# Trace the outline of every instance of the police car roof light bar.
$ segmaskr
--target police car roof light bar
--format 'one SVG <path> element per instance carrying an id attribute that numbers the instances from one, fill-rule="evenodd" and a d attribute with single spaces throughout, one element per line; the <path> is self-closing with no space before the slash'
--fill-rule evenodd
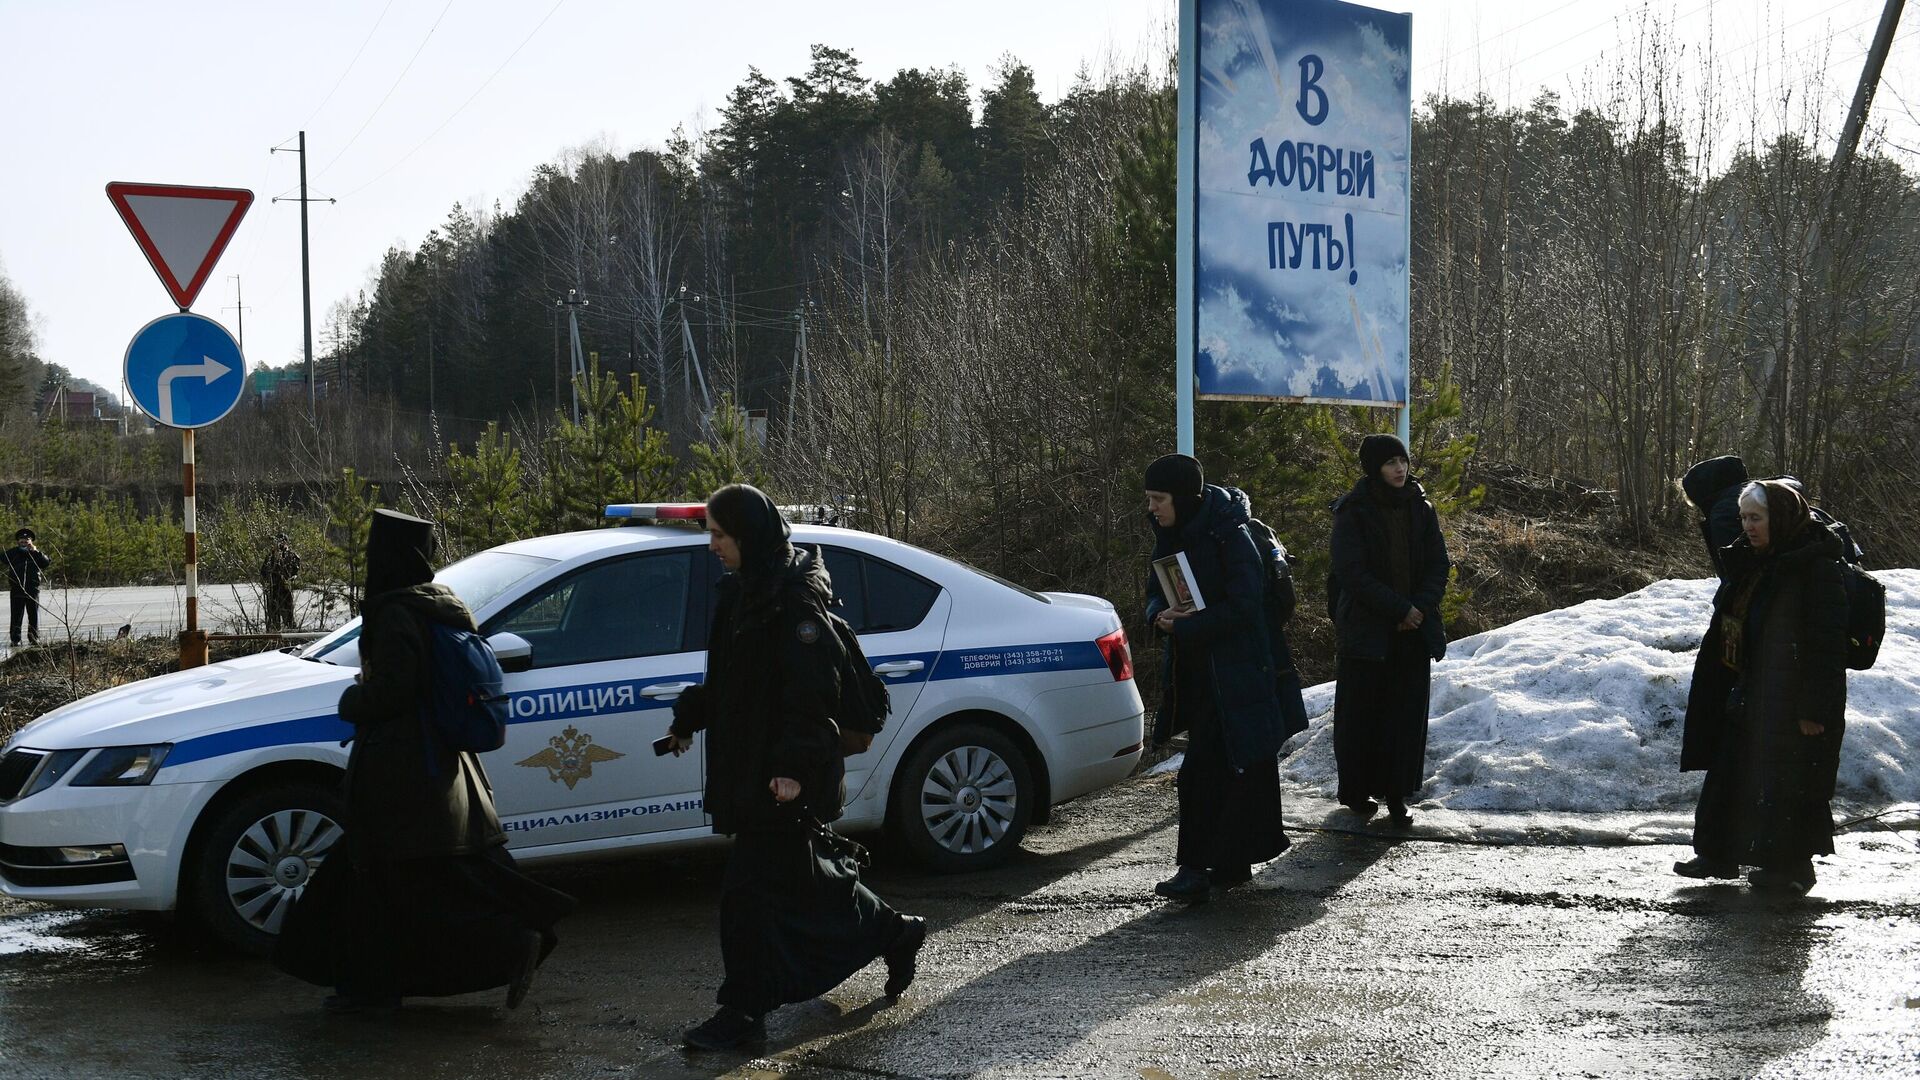
<path id="1" fill-rule="evenodd" d="M 692 521 L 705 522 L 706 508 L 704 503 L 680 503 L 676 504 L 612 504 L 605 507 L 604 516 L 608 518 L 661 521 Z"/>

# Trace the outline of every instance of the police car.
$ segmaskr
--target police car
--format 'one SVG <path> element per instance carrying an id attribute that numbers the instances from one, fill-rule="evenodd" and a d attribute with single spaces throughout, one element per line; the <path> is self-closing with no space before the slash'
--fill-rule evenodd
<path id="1" fill-rule="evenodd" d="M 0 891 L 18 897 L 77 906 L 192 911 L 235 946 L 267 948 L 290 903 L 340 834 L 346 726 L 334 706 L 359 665 L 357 620 L 302 649 L 255 655 L 114 688 L 45 714 L 9 739 L 0 758 Z M 1110 603 L 1087 595 L 1036 592 L 919 548 L 853 529 L 796 524 L 793 542 L 821 550 L 846 617 L 891 693 L 892 716 L 869 750 L 847 760 L 845 829 L 888 827 L 920 862 L 943 872 L 983 867 L 1002 860 L 1052 805 L 1115 783 L 1130 774 L 1143 748 L 1143 710 L 1122 625 Z M 525 863 L 713 841 L 702 807 L 703 739 L 682 757 L 653 753 L 677 696 L 703 679 L 708 625 L 719 568 L 698 525 L 703 505 L 609 506 L 629 527 L 553 535 L 502 545 L 448 566 L 437 577 L 467 602 L 505 668 L 510 717 L 505 747 L 483 756 L 512 850 Z"/>

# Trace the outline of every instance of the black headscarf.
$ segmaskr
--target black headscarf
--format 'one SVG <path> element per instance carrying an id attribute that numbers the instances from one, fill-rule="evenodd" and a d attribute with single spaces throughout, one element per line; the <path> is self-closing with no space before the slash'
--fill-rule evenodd
<path id="1" fill-rule="evenodd" d="M 369 529 L 365 597 L 371 598 L 390 591 L 428 583 L 432 580 L 435 547 L 434 526 L 430 521 L 388 509 L 378 509 L 375 513 Z"/>
<path id="2" fill-rule="evenodd" d="M 1786 550 L 1805 532 L 1811 520 L 1809 505 L 1798 486 L 1779 480 L 1766 480 L 1755 482 L 1764 491 L 1768 513 L 1769 547 L 1770 553 Z"/>
<path id="3" fill-rule="evenodd" d="M 1176 527 L 1183 525 L 1197 513 L 1201 506 L 1205 486 L 1204 473 L 1201 463 L 1194 457 L 1182 454 L 1168 454 L 1157 459 L 1146 468 L 1144 490 L 1165 492 L 1172 496 Z"/>
<path id="4" fill-rule="evenodd" d="M 731 484 L 716 491 L 707 502 L 707 519 L 737 542 L 741 551 L 741 577 L 750 582 L 761 581 L 786 566 L 791 558 L 790 527 L 778 508 L 765 493 L 749 484 Z"/>

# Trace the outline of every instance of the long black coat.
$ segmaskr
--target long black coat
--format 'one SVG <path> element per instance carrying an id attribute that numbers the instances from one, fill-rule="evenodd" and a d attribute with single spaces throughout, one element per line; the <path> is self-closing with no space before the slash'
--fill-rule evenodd
<path id="1" fill-rule="evenodd" d="M 1724 456 L 1702 461 L 1691 467 L 1681 480 L 1682 491 L 1701 515 L 1699 526 L 1705 546 L 1719 576 L 1724 580 L 1727 575 L 1721 553 L 1742 535 L 1738 502 L 1739 493 L 1748 478 L 1744 465 L 1738 457 Z"/>
<path id="2" fill-rule="evenodd" d="M 723 576 L 709 642 L 707 679 L 677 700 L 672 731 L 681 736 L 707 732 L 705 806 L 717 834 L 798 828 L 796 808 L 778 805 L 768 788 L 772 778 L 785 777 L 800 783 L 799 809 L 825 823 L 841 816 L 844 774 L 837 727 L 830 718 L 839 695 L 840 646 L 824 616 L 832 596 L 829 575 L 811 552 L 797 548 L 769 582 L 750 583 L 737 574 Z"/>
<path id="3" fill-rule="evenodd" d="M 1716 593 L 1711 628 L 1703 640 L 1685 721 L 1681 768 L 1690 771 L 1710 768 L 1719 760 L 1730 697 L 1737 688 L 1749 732 L 1790 749 L 1798 757 L 1822 762 L 1826 774 L 1817 786 L 1830 798 L 1845 714 L 1848 609 L 1841 562 L 1845 542 L 1830 527 L 1811 521 L 1799 538 L 1769 557 L 1759 556 L 1742 537 L 1720 553 L 1730 575 Z M 1723 610 L 1749 575 L 1758 575 L 1743 623 L 1743 670 L 1737 674 L 1720 663 Z M 1805 737 L 1797 732 L 1801 719 L 1824 726 L 1823 736 Z M 1702 684 L 1702 668 L 1712 677 Z"/>
<path id="4" fill-rule="evenodd" d="M 1157 527 L 1154 560 L 1185 551 L 1206 608 L 1176 621 L 1162 681 L 1163 699 L 1154 735 L 1161 742 L 1182 728 L 1174 667 L 1176 651 L 1189 662 L 1205 662 L 1212 685 L 1212 699 L 1220 715 L 1230 764 L 1241 769 L 1272 762 L 1279 752 L 1282 725 L 1273 655 L 1262 605 L 1264 577 L 1261 555 L 1246 527 L 1252 515 L 1247 495 L 1238 490 L 1209 484 L 1203 492 L 1201 508 L 1187 522 L 1170 529 Z M 1169 605 L 1155 574 L 1148 573 L 1146 615 L 1149 624 Z"/>
<path id="5" fill-rule="evenodd" d="M 1447 637 L 1439 609 L 1449 576 L 1450 562 L 1436 512 L 1415 480 L 1407 480 L 1412 491 L 1409 540 L 1412 595 L 1404 597 L 1394 590 L 1387 523 L 1364 478 L 1352 490 L 1332 504 L 1334 522 L 1331 543 L 1332 568 L 1329 578 L 1329 606 L 1336 626 L 1340 656 L 1381 661 L 1388 657 L 1397 627 L 1412 606 L 1424 614 L 1420 632 L 1432 660 L 1444 659 Z"/>
<path id="6" fill-rule="evenodd" d="M 470 612 L 448 586 L 432 583 L 385 591 L 366 600 L 360 645 L 361 675 L 340 697 L 339 716 L 355 728 L 348 768 L 348 832 L 355 858 L 388 861 L 475 853 L 506 843 L 483 768 L 472 753 L 451 754 L 429 739 L 422 721 L 433 677 L 428 625 L 435 622 L 467 630 L 475 629 Z"/>

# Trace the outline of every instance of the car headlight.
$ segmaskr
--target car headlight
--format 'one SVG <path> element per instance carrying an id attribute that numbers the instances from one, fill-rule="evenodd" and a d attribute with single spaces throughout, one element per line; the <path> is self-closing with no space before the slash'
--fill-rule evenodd
<path id="1" fill-rule="evenodd" d="M 38 768 L 28 786 L 21 791 L 16 798 L 24 798 L 51 787 L 69 772 L 89 752 L 85 749 L 55 751 L 47 755 L 46 759 Z"/>
<path id="2" fill-rule="evenodd" d="M 163 763 L 172 744 L 158 744 L 143 746 L 111 747 L 100 749 L 74 777 L 69 786 L 121 786 L 144 785 L 150 782 Z"/>

